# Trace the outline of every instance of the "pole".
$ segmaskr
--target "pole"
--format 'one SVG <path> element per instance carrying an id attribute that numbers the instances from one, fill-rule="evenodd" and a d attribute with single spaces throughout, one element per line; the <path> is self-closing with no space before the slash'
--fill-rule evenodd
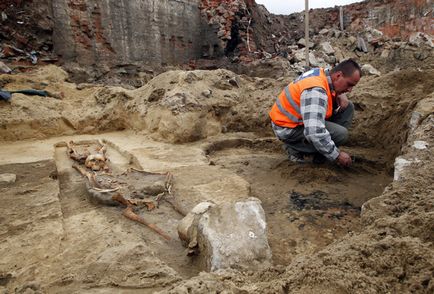
<path id="1" fill-rule="evenodd" d="M 344 29 L 343 16 L 343 8 L 344 7 L 340 6 L 339 11 L 340 27 L 341 31 L 345 30 Z"/>
<path id="2" fill-rule="evenodd" d="M 305 44 L 306 62 L 306 68 L 309 68 L 310 65 L 309 60 L 309 0 L 305 0 Z"/>

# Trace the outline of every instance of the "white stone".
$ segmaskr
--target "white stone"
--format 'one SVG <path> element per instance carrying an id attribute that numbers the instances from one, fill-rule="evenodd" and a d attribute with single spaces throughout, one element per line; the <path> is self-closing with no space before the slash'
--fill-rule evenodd
<path id="1" fill-rule="evenodd" d="M 414 141 L 413 147 L 419 150 L 422 150 L 427 149 L 427 148 L 429 144 L 427 142 L 423 141 Z"/>
<path id="2" fill-rule="evenodd" d="M 298 42 L 297 44 L 301 46 L 302 46 L 306 47 L 306 43 L 304 38 L 301 38 Z M 313 48 L 314 47 L 314 43 L 310 41 L 309 42 L 309 48 Z"/>
<path id="3" fill-rule="evenodd" d="M 191 212 L 195 214 L 202 214 L 206 212 L 211 206 L 215 205 L 214 203 L 210 202 L 201 202 L 194 207 Z"/>
<path id="4" fill-rule="evenodd" d="M 335 51 L 329 42 L 322 42 L 320 45 L 322 49 L 323 52 L 329 55 L 334 54 L 335 52 Z"/>
<path id="5" fill-rule="evenodd" d="M 5 174 L 0 174 L 0 183 L 5 183 L 9 184 L 11 183 L 15 183 L 16 179 L 16 175 L 15 174 L 7 173 L 3 173 Z"/>
<path id="6" fill-rule="evenodd" d="M 202 93 L 203 96 L 207 98 L 211 97 L 212 93 L 212 90 L 208 89 L 206 91 L 205 89 Z"/>
<path id="7" fill-rule="evenodd" d="M 414 111 L 411 116 L 409 124 L 410 128 L 411 131 L 415 130 L 419 124 L 423 116 L 422 114 L 416 111 Z"/>
<path id="8" fill-rule="evenodd" d="M 369 64 L 364 64 L 362 67 L 362 72 L 367 75 L 370 75 L 381 76 L 381 73 L 371 65 Z"/>
<path id="9" fill-rule="evenodd" d="M 397 181 L 401 179 L 402 173 L 405 167 L 410 165 L 412 162 L 407 160 L 403 158 L 398 157 L 395 159 L 394 166 L 394 181 Z"/>
<path id="10" fill-rule="evenodd" d="M 378 38 L 383 37 L 384 34 L 382 34 L 384 33 L 376 29 L 372 28 L 371 29 L 370 31 L 374 37 Z"/>
<path id="11" fill-rule="evenodd" d="M 413 160 L 408 160 L 401 157 L 397 157 L 395 160 L 394 165 L 394 181 L 397 181 L 402 180 L 403 176 L 403 172 L 404 172 L 406 167 L 410 166 L 411 164 L 421 162 L 417 158 Z"/>
<path id="12" fill-rule="evenodd" d="M 325 35 L 329 33 L 329 30 L 324 28 L 325 29 L 320 30 L 319 33 L 321 35 Z"/>
<path id="13" fill-rule="evenodd" d="M 218 205 L 208 202 L 197 205 L 180 223 L 178 227 L 178 233 L 186 245 L 187 243 L 190 250 L 194 249 L 198 256 L 196 257 L 203 270 L 214 271 L 226 268 L 246 268 L 256 269 L 269 266 L 271 259 L 271 250 L 268 243 L 267 236 L 267 225 L 265 219 L 265 214 L 259 200 L 255 198 L 249 198 L 249 199 L 232 203 L 226 203 Z M 199 212 L 202 214 L 195 214 Z"/>

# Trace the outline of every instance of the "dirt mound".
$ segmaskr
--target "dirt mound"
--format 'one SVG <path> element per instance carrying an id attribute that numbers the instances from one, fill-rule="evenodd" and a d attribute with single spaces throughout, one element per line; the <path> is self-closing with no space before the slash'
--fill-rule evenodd
<path id="1" fill-rule="evenodd" d="M 434 70 L 423 71 L 413 70 L 401 70 L 376 78 L 368 77 L 363 79 L 351 94 L 353 100 L 357 111 L 351 134 L 351 145 L 366 146 L 376 146 L 374 147 L 388 150 L 388 154 L 386 159 L 390 164 L 398 154 L 407 137 L 412 110 L 415 109 L 417 103 L 432 94 L 433 90 L 432 80 L 434 79 Z"/>

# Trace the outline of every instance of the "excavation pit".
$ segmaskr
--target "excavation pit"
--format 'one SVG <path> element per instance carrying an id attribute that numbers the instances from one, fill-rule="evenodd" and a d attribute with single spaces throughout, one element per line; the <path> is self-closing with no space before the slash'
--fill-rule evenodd
<path id="1" fill-rule="evenodd" d="M 360 214 L 361 206 L 368 200 L 381 194 L 386 186 L 392 181 L 392 177 L 386 169 L 386 165 L 380 161 L 376 161 L 370 157 L 381 158 L 377 151 L 368 149 L 346 150 L 355 154 L 356 160 L 351 168 L 343 168 L 330 164 L 316 165 L 308 163 L 304 164 L 293 163 L 288 161 L 283 151 L 279 150 L 280 144 L 277 140 L 249 140 L 241 139 L 218 142 L 208 147 L 209 159 L 211 163 L 229 170 L 246 180 L 250 185 L 252 196 L 261 200 L 267 218 L 269 243 L 272 250 L 274 264 L 288 265 L 297 254 L 312 254 L 349 233 L 356 233 L 361 229 Z"/>
<path id="2" fill-rule="evenodd" d="M 194 287 L 209 277 L 212 285 L 240 279 L 240 285 L 264 282 L 254 273 L 251 277 L 242 272 L 228 272 L 227 280 L 205 273 L 177 239 L 176 225 L 196 204 L 208 200 L 223 203 L 254 197 L 260 199 L 265 212 L 274 267 L 264 272 L 266 293 L 276 285 L 285 291 L 288 286 L 280 280 L 282 274 L 294 284 L 298 281 L 296 260 L 303 260 L 304 275 L 313 277 L 309 284 L 315 284 L 317 276 L 325 280 L 362 281 L 366 285 L 377 280 L 368 273 L 404 280 L 407 276 L 421 278 L 407 283 L 425 288 L 432 250 L 424 242 L 433 242 L 430 232 L 429 197 L 431 168 L 425 164 L 431 160 L 432 104 L 432 88 L 428 83 L 412 87 L 413 94 L 397 99 L 402 91 L 411 92 L 402 86 L 414 77 L 431 82 L 432 72 L 393 73 L 361 84 L 362 91 L 353 91 L 356 114 L 349 145 L 342 148 L 355 158 L 353 167 L 345 169 L 334 165 L 295 164 L 288 161 L 279 141 L 272 137 L 266 114 L 273 99 L 269 94 L 282 86 L 277 82 L 239 77 L 239 87 L 220 89 L 210 86 L 232 77 L 226 71 L 211 72 L 193 72 L 193 81 L 187 81 L 185 72 L 170 72 L 155 79 L 148 85 L 135 91 L 91 85 L 81 90 L 68 82 L 45 78 L 68 94 L 64 101 L 17 95 L 0 109 L 3 126 L 0 130 L 0 174 L 16 175 L 0 185 L 5 205 L 1 207 L 2 237 L 0 255 L 5 257 L 0 264 L 0 279 L 7 289 L 29 287 L 46 289 L 50 292 L 76 292 L 155 291 L 166 290 L 179 284 L 200 281 Z M 152 173 L 172 172 L 175 202 L 162 202 L 158 209 L 138 213 L 167 231 L 171 238 L 168 242 L 146 227 L 122 216 L 123 206 L 114 207 L 93 203 L 88 196 L 85 178 L 74 169 L 64 146 L 54 144 L 69 141 L 110 141 L 111 161 L 122 171 L 132 167 Z M 407 159 L 412 174 L 402 171 L 402 180 L 391 183 L 394 159 L 399 155 Z M 156 86 L 173 90 L 169 96 L 149 101 L 148 96 Z M 410 266 L 399 256 L 409 256 L 420 261 Z M 179 94 L 196 88 L 198 92 L 178 100 Z M 412 148 L 414 141 L 424 141 L 425 150 Z M 420 97 L 430 99 L 424 106 L 415 107 Z M 330 271 L 330 267 L 339 268 L 342 262 L 345 273 Z M 201 95 L 208 88 L 213 90 L 212 98 Z M 347 289 L 364 289 L 363 284 L 351 285 Z M 262 83 L 269 85 L 263 92 L 257 86 Z M 414 115 L 417 119 L 416 123 L 409 121 Z M 376 285 L 377 292 L 386 289 Z M 99 99 L 105 95 L 112 100 Z M 331 266 L 323 270 L 333 258 Z"/>

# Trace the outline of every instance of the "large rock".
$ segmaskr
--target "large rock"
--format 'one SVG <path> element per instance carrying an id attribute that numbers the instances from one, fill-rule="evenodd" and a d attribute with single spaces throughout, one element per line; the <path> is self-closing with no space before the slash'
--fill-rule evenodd
<path id="1" fill-rule="evenodd" d="M 16 179 L 16 175 L 15 174 L 7 173 L 3 173 L 5 174 L 0 174 L 0 184 L 3 183 L 9 184 L 14 183 L 15 183 Z"/>
<path id="2" fill-rule="evenodd" d="M 322 49 L 322 51 L 328 55 L 331 55 L 335 53 L 335 51 L 329 42 L 322 42 L 320 45 Z"/>
<path id="3" fill-rule="evenodd" d="M 265 219 L 265 215 L 259 200 L 255 198 L 249 198 L 247 200 L 219 205 L 209 202 L 200 203 L 181 221 L 178 227 L 178 233 L 180 238 L 189 249 L 189 254 L 196 254 L 200 265 L 204 270 L 213 271 L 224 268 L 255 269 L 269 266 L 271 258 L 271 250 L 268 243 L 267 236 L 267 227 Z"/>
<path id="4" fill-rule="evenodd" d="M 362 69 L 363 74 L 368 75 L 370 75 L 381 76 L 381 72 L 380 72 L 371 65 L 369 64 L 364 64 L 361 69 Z"/>
<path id="5" fill-rule="evenodd" d="M 303 47 L 306 47 L 306 42 L 304 38 L 301 38 L 298 42 L 297 44 Z M 310 41 L 308 42 L 309 48 L 313 48 L 314 47 L 314 43 Z"/>

